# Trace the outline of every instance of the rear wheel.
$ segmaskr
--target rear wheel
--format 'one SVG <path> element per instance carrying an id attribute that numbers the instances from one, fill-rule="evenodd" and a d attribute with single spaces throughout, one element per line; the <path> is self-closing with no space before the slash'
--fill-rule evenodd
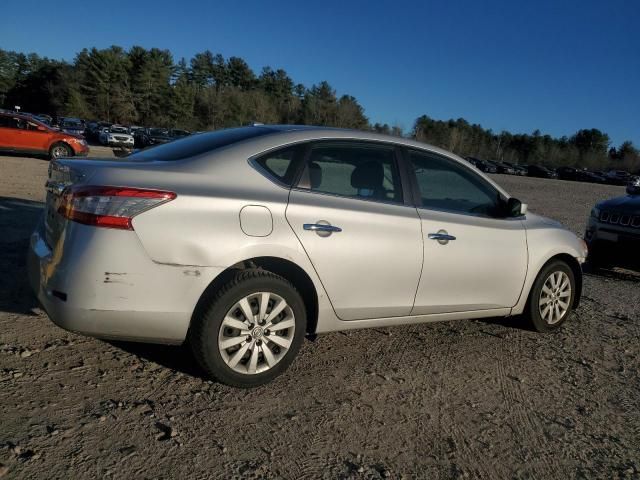
<path id="1" fill-rule="evenodd" d="M 552 331 L 560 327 L 567 319 L 572 311 L 575 295 L 575 280 L 573 271 L 566 263 L 560 260 L 555 260 L 546 265 L 539 274 L 530 293 L 527 308 L 526 315 L 534 329 L 539 332 L 545 332 Z"/>
<path id="2" fill-rule="evenodd" d="M 63 143 L 56 143 L 51 147 L 49 152 L 49 156 L 51 160 L 55 160 L 59 158 L 68 157 L 73 155 L 71 148 L 67 145 Z"/>
<path id="3" fill-rule="evenodd" d="M 306 311 L 302 298 L 292 284 L 285 279 L 268 271 L 254 269 L 239 271 L 232 280 L 220 289 L 208 305 L 193 321 L 189 339 L 194 356 L 202 368 L 211 376 L 229 385 L 240 387 L 253 387 L 269 382 L 283 372 L 292 362 L 300 347 L 306 331 Z"/>

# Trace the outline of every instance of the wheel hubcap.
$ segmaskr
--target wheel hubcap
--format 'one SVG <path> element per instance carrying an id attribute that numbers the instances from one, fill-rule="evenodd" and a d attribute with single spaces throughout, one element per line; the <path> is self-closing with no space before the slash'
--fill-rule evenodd
<path id="1" fill-rule="evenodd" d="M 283 298 L 273 292 L 255 292 L 241 299 L 228 311 L 221 325 L 218 337 L 218 345 L 222 358 L 229 367 L 238 373 L 251 374 L 261 373 L 275 366 L 286 354 L 292 344 L 295 330 L 295 319 L 292 309 Z"/>
<path id="2" fill-rule="evenodd" d="M 539 311 L 541 316 L 549 325 L 557 323 L 566 315 L 569 309 L 571 298 L 571 284 L 568 275 L 562 271 L 557 271 L 550 274 L 544 283 L 540 294 L 539 305 Z"/>
<path id="3" fill-rule="evenodd" d="M 54 157 L 58 158 L 64 156 L 66 152 L 64 148 L 60 147 L 55 147 L 53 151 Z"/>

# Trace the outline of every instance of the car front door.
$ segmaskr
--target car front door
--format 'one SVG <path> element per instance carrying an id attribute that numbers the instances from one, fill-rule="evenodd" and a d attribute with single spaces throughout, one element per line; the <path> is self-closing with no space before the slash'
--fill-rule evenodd
<path id="1" fill-rule="evenodd" d="M 525 229 L 520 217 L 509 218 L 502 215 L 500 193 L 486 180 L 462 163 L 431 152 L 415 150 L 408 150 L 407 155 L 412 172 L 424 237 L 424 264 L 412 315 L 485 310 L 514 307 L 521 293 L 526 275 L 528 258 Z"/>
<path id="2" fill-rule="evenodd" d="M 25 144 L 25 149 L 31 151 L 45 152 L 48 151 L 51 134 L 45 127 L 44 128 L 33 122 L 27 121 L 25 123 L 25 128 L 23 131 L 23 136 Z"/>
<path id="3" fill-rule="evenodd" d="M 381 144 L 354 142 L 335 143 L 317 142 L 308 151 L 305 169 L 298 187 L 291 190 L 286 218 L 303 246 L 323 285 L 338 317 L 343 320 L 366 319 L 410 315 L 422 265 L 423 245 L 420 222 L 416 208 L 405 202 L 397 147 Z"/>

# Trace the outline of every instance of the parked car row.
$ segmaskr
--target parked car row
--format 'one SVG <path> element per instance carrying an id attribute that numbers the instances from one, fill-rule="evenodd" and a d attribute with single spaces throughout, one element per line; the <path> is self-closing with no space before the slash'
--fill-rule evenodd
<path id="1" fill-rule="evenodd" d="M 634 182 L 639 177 L 623 170 L 611 170 L 607 172 L 597 171 L 590 171 L 573 167 L 560 167 L 556 169 L 551 168 L 541 165 L 519 165 L 508 162 L 504 162 L 488 160 L 484 160 L 474 157 L 466 157 L 466 160 L 484 173 L 494 173 L 527 176 L 531 177 L 555 179 L 624 186 Z"/>
<path id="2" fill-rule="evenodd" d="M 130 148 L 144 148 L 155 145 L 163 144 L 190 135 L 191 132 L 179 129 L 157 128 L 153 128 L 138 126 L 126 126 L 104 122 L 88 122 L 85 132 L 85 135 L 89 140 L 110 146 L 122 146 Z"/>

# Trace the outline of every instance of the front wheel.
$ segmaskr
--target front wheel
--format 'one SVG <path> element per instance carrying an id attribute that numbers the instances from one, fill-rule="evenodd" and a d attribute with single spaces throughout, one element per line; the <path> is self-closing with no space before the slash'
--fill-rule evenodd
<path id="1" fill-rule="evenodd" d="M 539 332 L 548 332 L 557 329 L 567 320 L 574 304 L 575 292 L 575 278 L 572 269 L 564 262 L 560 260 L 555 260 L 546 265 L 539 274 L 532 288 L 528 302 L 526 315 L 534 329 Z"/>
<path id="2" fill-rule="evenodd" d="M 292 284 L 285 279 L 268 271 L 252 269 L 238 272 L 232 280 L 221 288 L 203 311 L 193 319 L 189 339 L 194 356 L 202 368 L 211 376 L 229 385 L 240 387 L 253 387 L 269 382 L 286 370 L 298 352 L 306 331 L 306 310 L 301 296 Z"/>
<path id="3" fill-rule="evenodd" d="M 51 148 L 49 152 L 49 156 L 51 160 L 56 160 L 65 157 L 69 157 L 73 155 L 71 148 L 65 144 L 61 143 L 55 143 Z"/>

